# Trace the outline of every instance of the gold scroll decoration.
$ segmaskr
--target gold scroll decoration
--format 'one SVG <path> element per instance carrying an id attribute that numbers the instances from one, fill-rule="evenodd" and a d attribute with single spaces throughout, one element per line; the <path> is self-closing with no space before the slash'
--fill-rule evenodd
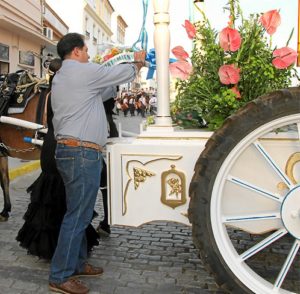
<path id="1" fill-rule="evenodd" d="M 139 187 L 140 183 L 145 182 L 147 177 L 150 177 L 155 175 L 155 173 L 140 168 L 134 167 L 133 166 L 134 182 L 134 186 L 135 190 Z"/>
<path id="2" fill-rule="evenodd" d="M 138 183 L 138 185 L 140 184 L 143 177 L 139 177 L 138 174 L 138 170 L 137 170 L 136 184 L 135 182 L 135 174 L 134 169 L 137 169 L 135 166 L 133 169 L 133 174 L 131 177 L 131 165 L 135 163 L 136 163 L 140 164 L 144 166 L 155 163 L 155 162 L 167 160 L 168 161 L 177 161 L 183 158 L 179 155 L 164 155 L 158 154 L 160 155 L 152 154 L 122 154 L 122 159 L 123 161 L 123 156 L 133 156 L 138 157 L 136 156 L 147 157 L 153 157 L 155 156 L 156 158 L 144 162 L 135 159 L 127 161 L 126 166 L 126 173 L 129 179 L 128 178 L 123 196 L 122 207 L 122 216 L 126 215 L 127 211 L 127 205 L 128 207 L 127 200 L 129 187 L 131 182 L 133 181 L 135 187 L 137 182 Z M 151 176 L 155 176 L 155 172 L 146 171 L 153 174 Z M 142 171 L 143 169 L 138 168 Z M 161 157 L 156 157 L 159 156 Z M 136 187 L 135 190 L 137 189 Z"/>
<path id="3" fill-rule="evenodd" d="M 299 161 L 300 163 L 300 152 L 296 152 L 292 154 L 287 161 L 285 168 L 285 172 L 288 177 L 294 185 L 298 183 L 297 182 L 294 176 L 294 167 Z M 284 190 L 284 189 L 288 188 L 286 184 L 282 182 L 281 182 L 277 184 L 277 188 L 280 190 Z"/>
<path id="4" fill-rule="evenodd" d="M 168 206 L 174 209 L 177 207 L 185 204 L 187 200 L 186 197 L 186 178 L 184 173 L 180 171 L 176 170 L 175 165 L 171 165 L 171 169 L 163 172 L 161 175 L 161 201 L 163 204 Z"/>

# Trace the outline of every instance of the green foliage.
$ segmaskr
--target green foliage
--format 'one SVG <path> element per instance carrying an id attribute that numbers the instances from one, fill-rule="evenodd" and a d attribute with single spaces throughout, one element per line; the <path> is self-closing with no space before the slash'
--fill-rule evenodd
<path id="1" fill-rule="evenodd" d="M 291 78 L 296 75 L 294 68 L 283 69 L 276 69 L 272 64 L 272 56 L 273 50 L 270 45 L 270 41 L 265 35 L 265 31 L 259 21 L 260 14 L 252 15 L 248 19 L 244 19 L 238 3 L 238 1 L 230 0 L 227 9 L 231 12 L 232 20 L 236 23 L 238 17 L 242 18 L 238 30 L 242 39 L 241 47 L 235 52 L 226 52 L 220 47 L 218 37 L 218 32 L 212 28 L 207 18 L 203 15 L 204 21 L 195 24 L 197 34 L 194 40 L 194 46 L 191 59 L 193 66 L 193 73 L 189 79 L 184 81 L 178 81 L 176 87 L 178 94 L 171 108 L 173 118 L 177 123 L 184 122 L 182 115 L 192 112 L 198 112 L 193 116 L 202 118 L 208 123 L 208 127 L 213 130 L 219 127 L 226 118 L 246 103 L 265 93 L 290 86 Z M 218 75 L 219 67 L 225 64 L 235 64 L 240 70 L 240 74 L 241 78 L 237 86 L 241 95 L 240 99 L 230 90 L 234 85 L 225 85 L 221 83 Z M 189 125 L 189 127 L 202 127 L 197 118 L 194 125 Z"/>

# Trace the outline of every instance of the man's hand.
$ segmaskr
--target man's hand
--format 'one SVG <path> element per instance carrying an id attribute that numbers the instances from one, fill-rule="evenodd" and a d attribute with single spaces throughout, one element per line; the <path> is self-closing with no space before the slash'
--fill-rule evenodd
<path id="1" fill-rule="evenodd" d="M 134 52 L 134 62 L 138 69 L 139 70 L 144 66 L 145 66 L 146 51 L 136 51 L 138 52 Z"/>

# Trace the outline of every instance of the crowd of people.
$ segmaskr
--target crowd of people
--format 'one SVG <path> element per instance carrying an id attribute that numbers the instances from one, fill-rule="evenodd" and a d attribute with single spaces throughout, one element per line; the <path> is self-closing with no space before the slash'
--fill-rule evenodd
<path id="1" fill-rule="evenodd" d="M 157 99 L 156 95 L 153 91 L 149 91 L 142 89 L 135 92 L 127 91 L 123 89 L 119 98 L 116 99 L 116 108 L 118 116 L 122 111 L 125 117 L 127 117 L 129 113 L 131 117 L 134 116 L 139 115 L 144 118 L 146 114 L 152 114 L 150 115 L 156 114 L 157 108 Z"/>
<path id="2" fill-rule="evenodd" d="M 107 67 L 89 62 L 88 48 L 82 35 L 75 33 L 68 33 L 57 43 L 57 51 L 60 59 L 54 60 L 49 66 L 52 77 L 50 83 L 51 91 L 48 97 L 47 110 L 48 133 L 44 140 L 41 155 L 41 161 L 42 173 L 28 190 L 31 194 L 30 203 L 24 217 L 25 222 L 18 234 L 17 239 L 22 247 L 26 248 L 29 253 L 46 258 L 51 259 L 49 281 L 49 289 L 55 293 L 76 294 L 87 294 L 90 288 L 77 278 L 85 275 L 91 277 L 102 275 L 103 271 L 102 267 L 95 267 L 88 263 L 88 254 L 92 247 L 98 244 L 99 233 L 105 233 L 109 236 L 110 230 L 107 219 L 107 200 L 105 160 L 102 153 L 108 137 L 118 136 L 112 117 L 118 85 L 131 82 L 144 65 L 145 57 L 145 51 L 135 52 L 135 62 Z M 103 192 L 104 219 L 100 223 L 96 231 L 91 224 L 92 220 L 96 213 L 94 209 L 99 189 Z M 137 99 L 143 101 L 145 106 L 141 116 L 145 115 L 147 103 L 146 94 L 140 93 Z M 121 103 L 129 103 L 129 96 L 124 96 Z"/>

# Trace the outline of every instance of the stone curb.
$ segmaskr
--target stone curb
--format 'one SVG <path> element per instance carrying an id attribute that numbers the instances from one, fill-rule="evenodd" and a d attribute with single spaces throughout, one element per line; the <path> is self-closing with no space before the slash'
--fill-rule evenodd
<path id="1" fill-rule="evenodd" d="M 9 177 L 10 181 L 14 180 L 16 178 L 24 175 L 32 171 L 36 170 L 40 168 L 40 160 L 36 160 L 29 163 L 24 164 L 20 166 L 9 170 Z"/>

